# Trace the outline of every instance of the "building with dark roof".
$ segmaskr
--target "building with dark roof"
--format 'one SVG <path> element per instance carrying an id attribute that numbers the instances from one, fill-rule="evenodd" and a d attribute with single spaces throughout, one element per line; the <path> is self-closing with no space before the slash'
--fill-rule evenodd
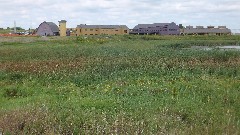
<path id="1" fill-rule="evenodd" d="M 58 26 L 54 23 L 53 22 L 49 22 L 43 21 L 45 22 L 41 23 L 37 29 L 37 30 L 36 34 L 40 36 L 55 36 L 59 35 L 59 30 Z"/>
<path id="2" fill-rule="evenodd" d="M 146 24 L 139 24 L 132 29 L 130 33 L 131 34 L 148 35 L 153 35 L 151 34 L 158 35 L 178 35 L 180 34 L 180 30 L 178 25 L 177 25 L 173 22 L 171 23 L 162 23 Z"/>
<path id="3" fill-rule="evenodd" d="M 129 28 L 125 25 L 92 25 L 80 24 L 82 25 L 78 25 L 76 29 L 76 34 L 77 36 L 84 35 L 122 35 L 129 34 Z"/>
<path id="4" fill-rule="evenodd" d="M 205 28 L 202 26 L 196 26 L 195 28 L 192 26 L 186 26 L 186 28 L 184 28 L 181 30 L 181 34 L 186 35 L 229 35 L 231 34 L 231 30 L 229 29 L 225 26 L 219 26 L 216 28 L 213 26 L 208 26 Z"/>

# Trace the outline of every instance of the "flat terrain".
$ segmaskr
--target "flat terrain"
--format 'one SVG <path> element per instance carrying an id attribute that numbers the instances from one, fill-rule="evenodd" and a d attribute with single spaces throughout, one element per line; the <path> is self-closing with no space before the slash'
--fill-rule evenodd
<path id="1" fill-rule="evenodd" d="M 211 46 L 240 45 L 240 36 L 97 36 L 95 37 L 68 37 L 64 38 L 56 37 L 0 37 L 0 133 L 13 134 L 180 134 L 184 135 L 191 134 L 240 134 L 240 50 L 235 49 L 225 50 L 216 48 L 208 50 L 195 48 L 191 46 Z"/>

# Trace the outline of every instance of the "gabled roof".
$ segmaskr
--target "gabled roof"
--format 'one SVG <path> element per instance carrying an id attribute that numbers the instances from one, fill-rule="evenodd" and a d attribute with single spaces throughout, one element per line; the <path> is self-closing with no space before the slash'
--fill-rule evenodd
<path id="1" fill-rule="evenodd" d="M 146 24 L 139 24 L 132 29 L 146 28 L 153 27 L 162 26 L 162 27 L 167 25 L 174 24 L 176 23 L 171 22 L 173 23 L 160 23 Z"/>
<path id="2" fill-rule="evenodd" d="M 93 28 L 92 29 L 96 28 L 107 29 L 115 29 L 119 28 L 130 29 L 125 25 L 90 25 L 80 24 L 82 25 L 78 25 L 77 28 L 91 28 L 89 29 Z"/>
<path id="3" fill-rule="evenodd" d="M 55 23 L 51 22 L 46 22 L 44 23 L 48 24 L 53 32 L 59 32 L 59 28 L 58 27 Z"/>

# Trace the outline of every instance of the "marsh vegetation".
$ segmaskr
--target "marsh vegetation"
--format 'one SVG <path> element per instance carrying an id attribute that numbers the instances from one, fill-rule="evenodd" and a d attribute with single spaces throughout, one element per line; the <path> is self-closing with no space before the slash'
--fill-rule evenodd
<path id="1" fill-rule="evenodd" d="M 132 36 L 97 36 L 95 37 L 70 37 L 66 38 L 50 37 L 17 37 L 0 37 L 0 132 L 8 134 L 185 134 L 239 134 L 240 130 L 240 54 L 238 50 L 225 50 L 215 49 L 206 51 L 199 49 L 185 49 L 194 46 L 209 46 L 240 45 L 240 36 Z"/>

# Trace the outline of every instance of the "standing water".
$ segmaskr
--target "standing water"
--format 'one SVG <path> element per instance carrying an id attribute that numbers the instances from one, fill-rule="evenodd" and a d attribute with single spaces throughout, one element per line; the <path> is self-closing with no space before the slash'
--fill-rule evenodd
<path id="1" fill-rule="evenodd" d="M 216 46 L 212 47 L 206 46 L 191 46 L 191 49 L 196 49 L 205 50 L 209 51 L 208 50 L 218 49 L 223 50 L 240 50 L 240 46 Z"/>

